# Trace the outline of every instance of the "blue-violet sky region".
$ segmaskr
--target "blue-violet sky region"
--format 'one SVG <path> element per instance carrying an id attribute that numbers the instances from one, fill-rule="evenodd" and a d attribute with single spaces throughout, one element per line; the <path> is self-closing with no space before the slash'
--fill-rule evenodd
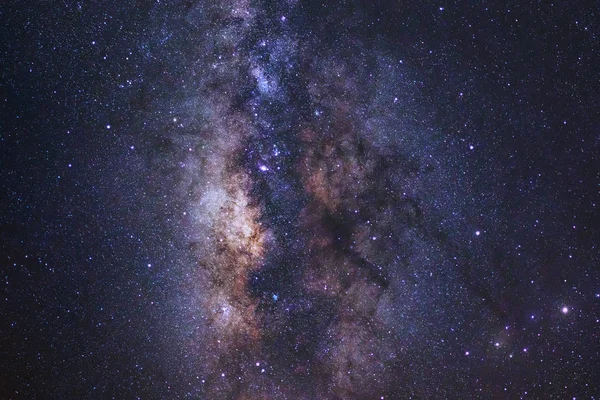
<path id="1" fill-rule="evenodd" d="M 598 209 L 600 182 L 600 8 L 597 2 L 340 0 L 336 1 L 288 0 L 8 1 L 1 4 L 2 112 L 0 128 L 0 398 L 109 399 L 599 399 L 600 395 L 600 221 Z"/>

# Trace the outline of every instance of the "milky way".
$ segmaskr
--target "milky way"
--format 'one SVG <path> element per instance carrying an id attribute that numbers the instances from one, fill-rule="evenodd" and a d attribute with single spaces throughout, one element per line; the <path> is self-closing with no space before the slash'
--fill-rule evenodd
<path id="1" fill-rule="evenodd" d="M 8 12 L 18 34 L 5 53 L 13 61 L 4 74 L 7 133 L 3 133 L 1 199 L 7 215 L 1 218 L 3 286 L 0 323 L 0 397 L 19 398 L 356 399 L 597 398 L 599 348 L 598 205 L 598 81 L 598 27 L 592 12 L 540 4 L 423 4 L 386 1 L 314 1 L 188 0 L 97 6 L 65 1 L 55 6 L 10 6 Z"/>
<path id="2" fill-rule="evenodd" d="M 197 135 L 203 146 L 191 148 L 185 162 L 188 178 L 181 190 L 189 196 L 189 214 L 186 227 L 194 253 L 198 256 L 198 270 L 187 286 L 198 297 L 195 312 L 205 328 L 185 344 L 200 352 L 199 372 L 204 383 L 197 388 L 209 398 L 227 395 L 233 398 L 298 397 L 360 397 L 387 394 L 402 378 L 402 344 L 408 339 L 399 336 L 386 313 L 397 313 L 388 305 L 403 299 L 393 288 L 401 278 L 412 236 L 427 235 L 418 227 L 421 213 L 418 199 L 408 195 L 411 175 L 426 167 L 407 161 L 395 139 L 373 144 L 373 136 L 379 134 L 369 120 L 403 112 L 393 101 L 379 107 L 369 71 L 379 67 L 392 76 L 400 73 L 395 65 L 388 65 L 359 44 L 343 44 L 343 50 L 330 49 L 325 56 L 311 49 L 313 39 L 303 40 L 287 20 L 296 12 L 294 3 L 268 10 L 256 9 L 243 2 L 199 9 L 198 14 L 209 17 L 219 27 L 210 31 L 211 58 L 195 68 L 204 72 L 202 103 L 205 125 Z M 389 127 L 393 136 L 417 134 L 398 127 Z M 395 249 L 392 257 L 385 249 Z"/>
<path id="3" fill-rule="evenodd" d="M 412 83 L 403 75 L 410 75 L 399 60 L 368 47 L 355 38 L 323 40 L 319 26 L 307 31 L 291 21 L 303 18 L 296 2 L 261 8 L 243 1 L 198 7 L 190 15 L 210 22 L 208 47 L 191 73 L 201 76 L 195 98 L 203 126 L 184 140 L 192 142 L 183 162 L 186 176 L 178 189 L 186 204 L 185 234 L 199 265 L 184 286 L 192 300 L 190 329 L 195 332 L 184 340 L 200 382 L 194 390 L 208 398 L 368 398 L 406 395 L 403 382 L 414 379 L 407 352 L 415 350 L 417 335 L 441 336 L 444 307 L 476 304 L 479 300 L 469 295 L 451 273 L 428 269 L 451 255 L 438 248 L 440 241 L 425 223 L 420 198 L 422 179 L 438 166 L 426 147 L 417 152 L 407 143 L 427 135 L 419 125 L 409 120 L 422 110 L 404 101 Z M 433 279 L 428 290 L 439 291 L 426 301 L 419 299 L 421 289 L 414 278 L 421 272 Z M 381 89 L 392 87 L 394 95 L 382 95 Z M 435 287 L 438 274 L 444 287 Z M 462 324 L 460 317 L 454 317 L 457 328 Z M 452 301 L 442 299 L 452 293 Z M 431 121 L 418 121 L 425 126 Z"/>

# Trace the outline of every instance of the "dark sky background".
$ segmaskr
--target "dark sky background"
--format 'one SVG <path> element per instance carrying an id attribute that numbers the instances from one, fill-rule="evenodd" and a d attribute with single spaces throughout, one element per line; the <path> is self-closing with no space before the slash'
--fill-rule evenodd
<path id="1" fill-rule="evenodd" d="M 0 5 L 1 68 L 0 175 L 0 398 L 373 399 L 592 399 L 600 397 L 600 161 L 600 7 L 597 2 L 493 1 L 301 1 L 204 0 L 119 2 L 9 1 Z"/>

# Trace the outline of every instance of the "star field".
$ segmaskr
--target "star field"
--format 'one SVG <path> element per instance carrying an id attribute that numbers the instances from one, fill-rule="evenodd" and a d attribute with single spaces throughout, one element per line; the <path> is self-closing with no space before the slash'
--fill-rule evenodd
<path id="1" fill-rule="evenodd" d="M 499 2 L 303 1 L 201 0 L 89 3 L 69 1 L 8 3 L 1 9 L 8 22 L 2 26 L 2 128 L 0 132 L 0 271 L 0 398 L 360 399 L 594 399 L 600 397 L 600 301 L 599 248 L 600 46 L 597 5 L 590 3 Z"/>

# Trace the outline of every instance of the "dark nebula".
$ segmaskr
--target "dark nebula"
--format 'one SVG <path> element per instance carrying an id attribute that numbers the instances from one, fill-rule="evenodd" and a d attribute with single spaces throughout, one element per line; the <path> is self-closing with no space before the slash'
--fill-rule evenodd
<path id="1" fill-rule="evenodd" d="M 598 190 L 600 186 L 600 32 L 598 3 L 497 2 L 307 1 L 206 0 L 86 3 L 67 0 L 55 2 L 8 2 L 2 6 L 3 104 L 0 156 L 2 291 L 0 311 L 0 398 L 371 399 L 595 399 L 600 395 L 600 303 Z"/>

